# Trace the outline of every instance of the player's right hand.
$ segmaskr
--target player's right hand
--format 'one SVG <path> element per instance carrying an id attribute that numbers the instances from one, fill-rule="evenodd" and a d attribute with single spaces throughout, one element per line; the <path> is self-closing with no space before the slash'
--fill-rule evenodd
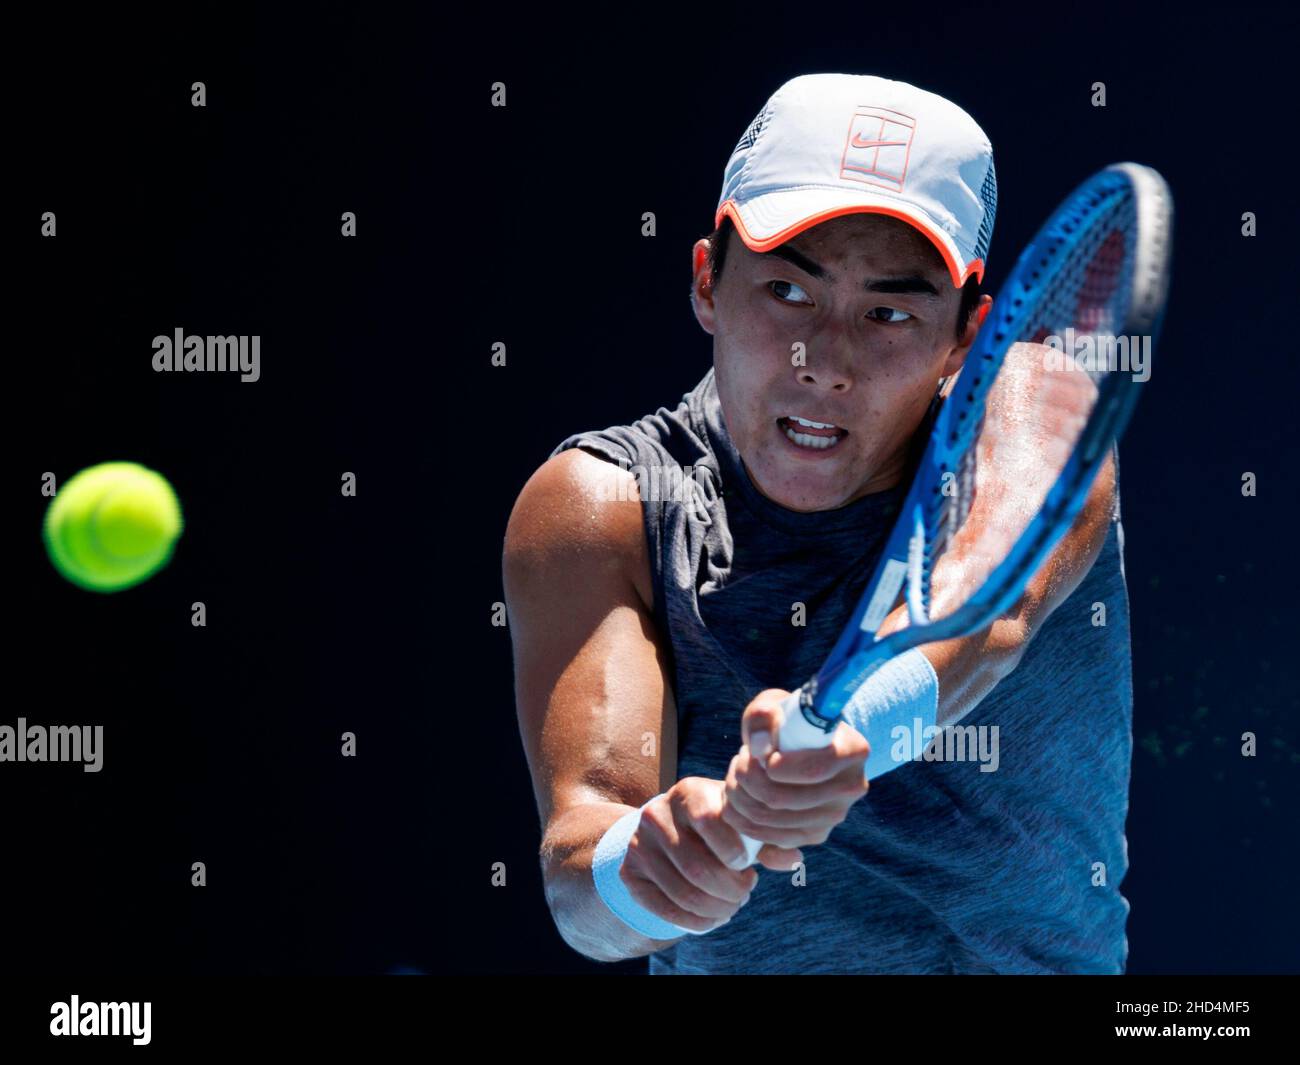
<path id="1" fill-rule="evenodd" d="M 768 689 L 753 697 L 742 717 L 742 748 L 732 762 L 725 782 L 726 807 L 723 814 L 728 824 L 753 839 L 786 848 L 823 844 L 835 827 L 845 819 L 852 805 L 868 792 L 864 769 L 871 747 L 860 733 L 841 720 L 825 745 L 806 749 L 780 750 L 785 713 L 783 705 L 791 693 L 778 689 Z"/>
<path id="2" fill-rule="evenodd" d="M 640 821 L 630 840 L 619 875 L 637 902 L 665 920 L 693 931 L 706 932 L 726 923 L 747 902 L 759 876 L 753 867 L 738 870 L 729 867 L 745 854 L 740 834 L 722 820 L 725 782 L 699 777 L 687 777 L 676 782 L 668 791 L 652 800 L 642 811 Z M 800 851 L 768 845 L 759 854 L 759 863 L 770 869 L 787 871 L 803 859 Z"/>

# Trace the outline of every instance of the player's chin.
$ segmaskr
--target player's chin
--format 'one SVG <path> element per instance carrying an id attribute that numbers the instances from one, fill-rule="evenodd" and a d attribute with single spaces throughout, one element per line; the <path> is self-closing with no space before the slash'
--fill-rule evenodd
<path id="1" fill-rule="evenodd" d="M 779 446 L 766 451 L 761 468 L 752 470 L 764 495 L 788 509 L 800 511 L 817 511 L 833 509 L 843 505 L 851 498 L 858 481 L 851 474 L 854 467 L 850 447 L 841 442 L 833 448 L 820 448 L 814 456 Z"/>
<path id="2" fill-rule="evenodd" d="M 800 512 L 818 512 L 836 509 L 849 501 L 851 494 L 838 485 L 824 486 L 810 484 L 806 480 L 797 480 L 789 478 L 778 478 L 763 487 L 764 495 L 789 510 Z"/>

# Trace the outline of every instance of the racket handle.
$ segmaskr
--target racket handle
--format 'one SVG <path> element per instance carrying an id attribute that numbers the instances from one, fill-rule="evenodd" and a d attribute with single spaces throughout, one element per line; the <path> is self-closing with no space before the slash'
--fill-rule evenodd
<path id="1" fill-rule="evenodd" d="M 776 749 L 787 751 L 811 749 L 830 745 L 834 730 L 824 731 L 811 723 L 805 717 L 800 706 L 801 691 L 796 690 L 781 703 L 783 716 L 782 725 L 777 738 Z M 763 843 L 742 835 L 746 859 L 742 868 L 747 868 L 755 863 Z"/>

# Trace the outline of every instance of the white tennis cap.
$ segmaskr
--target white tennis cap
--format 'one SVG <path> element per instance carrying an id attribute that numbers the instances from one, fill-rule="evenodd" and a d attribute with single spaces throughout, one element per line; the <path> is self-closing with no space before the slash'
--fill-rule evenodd
<path id="1" fill-rule="evenodd" d="M 714 226 L 730 215 L 743 242 L 753 251 L 765 252 L 812 226 L 836 216 L 853 213 L 878 213 L 900 218 L 921 231 L 939 250 L 958 288 L 972 275 L 982 278 L 996 211 L 997 190 L 991 143 L 969 114 L 944 98 L 902 82 L 864 75 L 814 74 L 791 79 L 772 95 L 736 146 L 726 168 Z"/>

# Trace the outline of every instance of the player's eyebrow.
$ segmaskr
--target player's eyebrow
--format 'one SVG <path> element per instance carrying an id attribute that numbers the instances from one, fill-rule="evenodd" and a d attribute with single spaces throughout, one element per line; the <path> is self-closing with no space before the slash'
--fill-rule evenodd
<path id="1" fill-rule="evenodd" d="M 932 282 L 919 274 L 901 277 L 877 279 L 864 282 L 864 291 L 889 294 L 913 294 L 931 297 L 939 297 L 939 291 Z M 837 280 L 835 275 L 819 264 L 787 245 L 781 245 L 763 254 L 783 259 L 817 279 L 834 285 Z"/>
<path id="2" fill-rule="evenodd" d="M 894 294 L 916 294 L 924 296 L 938 298 L 939 292 L 935 285 L 925 278 L 918 275 L 906 277 L 882 279 L 867 282 L 864 287 L 867 291 Z"/>

